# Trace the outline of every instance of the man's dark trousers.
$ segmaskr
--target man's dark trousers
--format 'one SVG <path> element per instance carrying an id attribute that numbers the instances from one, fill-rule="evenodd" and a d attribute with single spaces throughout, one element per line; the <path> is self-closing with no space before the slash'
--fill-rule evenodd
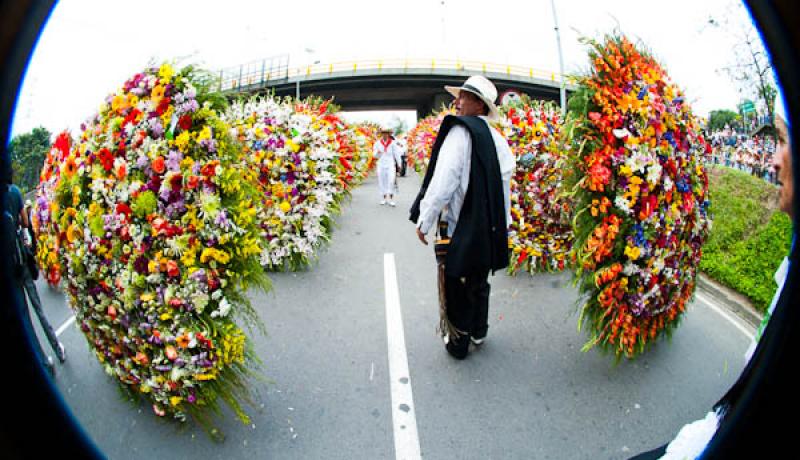
<path id="1" fill-rule="evenodd" d="M 486 336 L 488 329 L 488 315 L 490 288 L 488 281 L 489 270 L 484 272 L 467 276 L 462 278 L 446 276 L 445 281 L 445 290 L 448 318 L 453 326 L 467 334 L 454 341 L 454 348 L 457 353 L 466 355 L 470 341 L 469 337 L 482 338 Z M 450 340 L 454 340 L 451 336 Z"/>

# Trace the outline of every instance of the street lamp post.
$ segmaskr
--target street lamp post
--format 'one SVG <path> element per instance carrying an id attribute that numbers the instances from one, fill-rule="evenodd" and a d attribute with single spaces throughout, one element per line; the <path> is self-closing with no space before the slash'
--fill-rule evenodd
<path id="1" fill-rule="evenodd" d="M 556 35 L 559 58 L 560 72 L 560 101 L 562 112 L 562 117 L 566 115 L 566 98 L 565 83 L 564 72 L 563 55 L 556 11 L 555 4 L 555 0 L 551 0 L 551 4 L 554 18 L 554 28 Z"/>
<path id="2" fill-rule="evenodd" d="M 296 100 L 300 100 L 300 73 L 298 68 L 298 71 L 296 83 Z M 304 51 L 308 54 L 309 58 L 308 57 L 307 62 L 311 62 L 310 56 L 314 54 L 315 50 L 310 48 L 305 48 Z M 320 61 L 316 61 L 312 64 L 318 64 L 319 62 Z"/>

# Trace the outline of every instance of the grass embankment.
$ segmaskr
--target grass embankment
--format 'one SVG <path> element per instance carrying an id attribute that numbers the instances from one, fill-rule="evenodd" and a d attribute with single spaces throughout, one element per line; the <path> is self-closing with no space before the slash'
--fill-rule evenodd
<path id="1" fill-rule="evenodd" d="M 713 223 L 709 238 L 703 249 L 703 256 L 700 267 L 706 275 L 748 297 L 756 309 L 762 312 L 766 311 L 776 288 L 773 276 L 782 260 L 789 252 L 791 241 L 791 221 L 787 215 L 777 210 L 777 187 L 753 176 L 727 167 L 715 166 L 709 167 L 711 207 Z"/>

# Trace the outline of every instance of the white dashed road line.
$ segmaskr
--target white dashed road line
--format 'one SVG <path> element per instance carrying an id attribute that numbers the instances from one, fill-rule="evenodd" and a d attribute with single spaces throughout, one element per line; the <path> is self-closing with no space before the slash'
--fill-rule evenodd
<path id="1" fill-rule="evenodd" d="M 421 459 L 420 449 L 407 356 L 395 264 L 394 254 L 387 252 L 384 256 L 384 271 L 386 314 L 388 347 L 393 429 L 396 460 L 402 460 Z"/>
<path id="2" fill-rule="evenodd" d="M 71 324 L 75 322 L 75 315 L 71 315 L 69 319 L 64 322 L 56 331 L 56 336 L 60 337 L 60 336 Z"/>

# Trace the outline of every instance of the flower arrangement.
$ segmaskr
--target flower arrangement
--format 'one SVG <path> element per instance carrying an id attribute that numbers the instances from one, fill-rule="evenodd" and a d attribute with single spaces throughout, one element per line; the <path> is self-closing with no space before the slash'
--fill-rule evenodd
<path id="1" fill-rule="evenodd" d="M 262 265 L 269 270 L 296 270 L 311 263 L 321 243 L 329 241 L 333 222 L 333 215 L 339 211 L 339 205 L 353 185 L 367 175 L 368 154 L 351 135 L 350 128 L 334 113 L 329 110 L 328 101 L 309 100 L 295 101 L 288 99 L 262 98 L 232 105 L 226 115 L 232 126 L 232 132 L 243 144 L 241 160 L 256 182 L 261 193 L 257 219 L 267 243 L 261 257 Z"/>
<path id="2" fill-rule="evenodd" d="M 216 115 L 221 105 L 208 90 L 209 79 L 201 72 L 188 66 L 178 71 L 165 64 L 136 74 L 104 102 L 97 114 L 81 126 L 82 134 L 73 144 L 65 134 L 58 137 L 45 165 L 37 198 L 36 218 L 40 237 L 47 243 L 46 259 L 55 254 L 63 283 L 79 327 L 104 370 L 132 394 L 149 399 L 155 414 L 185 420 L 188 414 L 208 428 L 210 421 L 208 409 L 216 410 L 221 397 L 245 424 L 249 420 L 240 403 L 250 399 L 245 379 L 259 366 L 247 336 L 235 320 L 264 329 L 244 293 L 250 285 L 269 290 L 269 281 L 259 263 L 263 243 L 257 227 L 253 185 L 243 177 L 237 165 L 239 148 L 229 134 L 229 127 Z"/>
<path id="3" fill-rule="evenodd" d="M 444 107 L 439 111 L 419 121 L 408 133 L 406 137 L 407 155 L 407 164 L 417 172 L 422 175 L 426 170 L 434 143 L 443 119 L 448 115 L 453 115 L 457 112 L 452 104 L 450 106 Z"/>
<path id="4" fill-rule="evenodd" d="M 519 100 L 499 108 L 503 120 L 496 126 L 506 138 L 517 160 L 517 166 L 511 182 L 511 206 L 512 222 L 509 228 L 509 247 L 512 253 L 508 271 L 513 274 L 523 270 L 532 273 L 540 271 L 563 271 L 569 264 L 569 253 L 572 245 L 571 210 L 568 202 L 561 194 L 565 157 L 560 109 L 552 102 L 532 101 L 527 95 Z"/>
<path id="5" fill-rule="evenodd" d="M 568 169 L 576 171 L 573 187 L 576 275 L 580 290 L 586 297 L 579 325 L 590 324 L 591 336 L 584 349 L 597 346 L 630 359 L 641 353 L 660 336 L 670 333 L 677 325 L 695 288 L 695 278 L 710 225 L 708 213 L 708 178 L 704 169 L 704 142 L 699 132 L 699 127 L 683 94 L 655 59 L 638 49 L 624 37 L 607 37 L 603 44 L 590 40 L 591 73 L 579 79 L 582 87 L 570 99 L 574 145 Z"/>

